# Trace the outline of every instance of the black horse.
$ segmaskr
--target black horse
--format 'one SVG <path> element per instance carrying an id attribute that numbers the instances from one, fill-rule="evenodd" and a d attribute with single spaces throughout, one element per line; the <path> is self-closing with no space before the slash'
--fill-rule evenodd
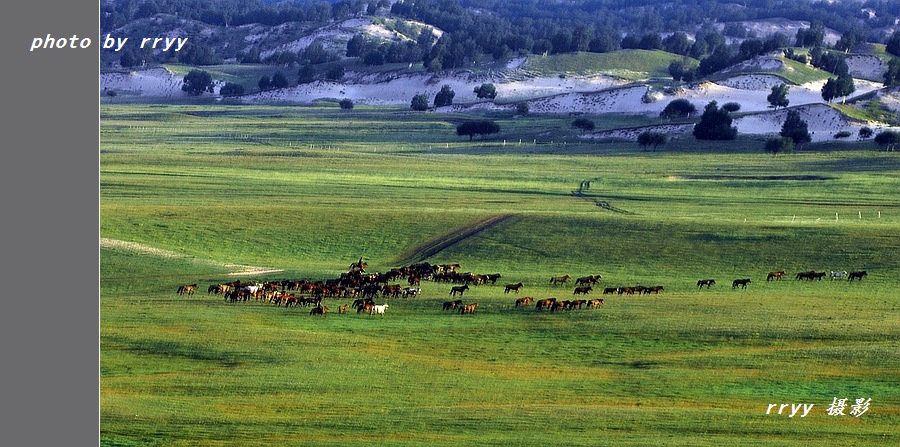
<path id="1" fill-rule="evenodd" d="M 716 285 L 716 281 L 713 279 L 702 279 L 697 282 L 698 289 L 702 289 L 703 286 L 706 286 L 708 288 L 712 285 Z"/>

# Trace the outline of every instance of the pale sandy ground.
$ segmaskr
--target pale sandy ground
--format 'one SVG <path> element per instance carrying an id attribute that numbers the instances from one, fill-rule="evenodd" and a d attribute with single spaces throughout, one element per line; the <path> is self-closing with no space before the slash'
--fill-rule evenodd
<path id="1" fill-rule="evenodd" d="M 165 250 L 142 244 L 107 238 L 100 238 L 100 248 L 113 248 L 126 250 L 148 255 L 166 258 L 187 258 L 187 256 L 176 252 Z M 236 276 L 243 276 L 258 275 L 284 271 L 279 269 L 273 269 L 262 267 L 223 263 L 205 262 L 207 264 L 226 268 L 234 270 L 227 275 Z"/>
<path id="2" fill-rule="evenodd" d="M 436 112 L 449 112 L 471 110 L 513 110 L 517 101 L 527 101 L 531 113 L 570 114 L 577 113 L 600 114 L 637 114 L 657 116 L 670 101 L 681 98 L 689 100 L 701 112 L 708 102 L 715 101 L 720 105 L 733 101 L 741 105 L 740 113 L 756 113 L 736 119 L 735 124 L 741 133 L 766 135 L 777 131 L 784 119 L 785 111 L 772 111 L 766 99 L 773 86 L 783 82 L 777 76 L 761 74 L 737 74 L 721 81 L 692 84 L 673 92 L 651 91 L 644 85 L 628 85 L 622 80 L 607 76 L 534 77 L 519 69 L 526 59 L 520 58 L 510 61 L 506 70 L 479 74 L 463 71 L 447 75 L 393 72 L 370 74 L 347 73 L 344 83 L 320 81 L 279 90 L 245 95 L 241 100 L 246 103 L 311 103 L 318 100 L 348 98 L 359 104 L 408 106 L 415 94 L 427 94 L 430 102 L 445 84 L 455 91 L 454 105 L 440 108 Z M 815 141 L 831 139 L 836 132 L 849 131 L 855 135 L 862 126 L 880 128 L 878 124 L 853 122 L 823 104 L 821 93 L 824 80 L 790 87 L 788 98 L 791 107 L 804 106 L 798 109 L 806 120 Z M 180 78 L 163 68 L 126 73 L 101 74 L 101 87 L 125 94 L 165 97 L 182 97 Z M 861 57 L 852 60 L 851 68 L 864 77 L 873 78 L 883 68 L 872 58 Z M 487 82 L 495 83 L 500 104 L 477 98 L 473 88 Z M 856 78 L 854 96 L 881 89 L 881 83 Z M 760 57 L 741 67 L 773 68 L 782 62 L 770 57 Z M 900 107 L 900 96 L 895 92 L 882 94 L 881 99 L 890 107 Z M 609 137 L 610 132 L 591 134 L 587 137 Z M 630 139 L 629 130 L 621 134 Z"/>

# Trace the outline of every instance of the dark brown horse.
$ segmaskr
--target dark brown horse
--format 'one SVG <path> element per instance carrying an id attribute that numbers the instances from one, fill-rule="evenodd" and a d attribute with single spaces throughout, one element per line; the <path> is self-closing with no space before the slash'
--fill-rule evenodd
<path id="1" fill-rule="evenodd" d="M 523 297 L 525 298 L 520 298 L 516 300 L 515 305 L 515 307 L 525 306 L 534 302 L 534 298 L 532 297 Z"/>
<path id="2" fill-rule="evenodd" d="M 465 291 L 469 289 L 468 285 L 464 285 L 462 286 L 454 286 L 451 288 L 450 295 L 454 296 L 458 294 L 461 296 L 463 295 Z"/>
<path id="3" fill-rule="evenodd" d="M 738 287 L 739 286 L 742 288 L 746 288 L 749 283 L 751 283 L 751 279 L 747 278 L 748 279 L 735 279 L 733 282 L 732 287 L 733 289 Z"/>
<path id="4" fill-rule="evenodd" d="M 702 279 L 697 282 L 698 289 L 702 289 L 703 286 L 706 286 L 708 289 L 711 285 L 715 285 L 716 283 L 714 279 Z"/>
<path id="5" fill-rule="evenodd" d="M 505 288 L 504 293 L 509 293 L 510 291 L 514 291 L 517 295 L 523 286 L 523 282 L 520 282 L 516 284 L 507 284 Z"/>
<path id="6" fill-rule="evenodd" d="M 553 285 L 560 285 L 566 283 L 571 277 L 570 275 L 566 274 L 567 275 L 556 277 L 551 277 L 550 280 L 550 284 Z"/>
<path id="7" fill-rule="evenodd" d="M 848 276 L 848 281 L 852 281 L 855 279 L 861 281 L 866 275 L 867 277 L 867 272 L 865 271 L 853 271 L 855 272 L 850 272 Z"/>
<path id="8" fill-rule="evenodd" d="M 781 280 L 785 273 L 784 271 L 773 271 L 768 273 L 766 280 L 767 282 L 773 280 Z"/>

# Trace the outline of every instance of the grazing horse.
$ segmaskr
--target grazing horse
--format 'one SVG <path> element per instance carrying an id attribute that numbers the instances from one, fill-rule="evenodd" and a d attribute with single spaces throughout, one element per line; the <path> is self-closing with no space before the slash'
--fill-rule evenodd
<path id="1" fill-rule="evenodd" d="M 551 277 L 550 280 L 550 284 L 553 285 L 560 285 L 566 283 L 571 277 L 570 275 L 566 274 L 566 275 L 558 277 Z"/>
<path id="2" fill-rule="evenodd" d="M 849 281 L 853 281 L 855 279 L 862 281 L 863 277 L 867 276 L 867 272 L 865 271 L 856 271 L 854 272 L 849 273 L 848 279 Z"/>
<path id="3" fill-rule="evenodd" d="M 773 271 L 768 273 L 766 280 L 767 282 L 773 280 L 781 280 L 785 273 L 784 271 Z"/>
<path id="4" fill-rule="evenodd" d="M 619 292 L 619 288 L 617 287 L 608 287 L 603 289 L 603 294 L 615 294 Z"/>
<path id="5" fill-rule="evenodd" d="M 648 294 L 648 295 L 652 293 L 657 294 L 659 294 L 665 288 L 661 285 L 656 285 L 658 286 L 653 286 L 644 288 L 642 292 L 644 294 Z"/>
<path id="6" fill-rule="evenodd" d="M 345 314 L 347 311 L 349 306 L 347 305 L 342 305 L 338 307 L 338 313 L 341 314 Z"/>
<path id="7" fill-rule="evenodd" d="M 746 288 L 747 284 L 751 283 L 751 279 L 735 279 L 733 282 L 732 287 L 733 289 L 739 287 L 737 286 L 741 286 L 741 288 Z"/>
<path id="8" fill-rule="evenodd" d="M 463 295 L 465 291 L 469 289 L 468 285 L 465 285 L 461 286 L 454 286 L 452 287 L 450 292 L 450 296 L 454 296 L 458 294 L 461 296 Z"/>
<path id="9" fill-rule="evenodd" d="M 478 303 L 473 303 L 471 304 L 466 304 L 459 307 L 459 313 L 462 314 L 474 314 L 475 311 L 478 307 Z"/>
<path id="10" fill-rule="evenodd" d="M 715 285 L 716 283 L 714 279 L 702 279 L 697 282 L 698 289 L 702 289 L 703 286 L 706 286 L 708 289 L 711 285 Z"/>
<path id="11" fill-rule="evenodd" d="M 462 300 L 456 300 L 454 301 L 447 301 L 443 303 L 443 310 L 454 309 L 462 305 Z"/>
<path id="12" fill-rule="evenodd" d="M 796 275 L 796 279 L 799 280 L 803 279 L 806 280 L 821 280 L 826 274 L 826 272 L 816 272 L 813 270 L 805 272 L 801 272 Z"/>
<path id="13" fill-rule="evenodd" d="M 519 308 L 518 307 L 527 305 L 534 302 L 534 298 L 532 297 L 523 297 L 525 298 L 520 298 L 515 301 L 515 307 Z"/>
<path id="14" fill-rule="evenodd" d="M 178 287 L 177 291 L 178 295 L 193 295 L 194 292 L 197 286 L 197 284 L 192 284 L 190 285 L 183 285 Z"/>
<path id="15" fill-rule="evenodd" d="M 326 306 L 318 306 L 314 308 L 310 311 L 309 315 L 320 315 L 324 317 L 325 317 L 327 312 L 330 309 Z"/>
<path id="16" fill-rule="evenodd" d="M 384 316 L 386 310 L 389 306 L 389 304 L 383 304 L 381 305 L 373 305 L 372 309 L 370 311 L 370 315 L 379 314 L 383 316 Z"/>
<path id="17" fill-rule="evenodd" d="M 593 290 L 591 286 L 579 286 L 581 287 L 576 287 L 574 290 L 573 295 L 578 294 L 587 294 L 591 291 Z"/>
<path id="18" fill-rule="evenodd" d="M 838 279 L 842 279 L 846 277 L 847 277 L 848 273 L 847 271 L 831 271 L 830 274 L 830 280 Z"/>
<path id="19" fill-rule="evenodd" d="M 601 299 L 594 299 L 587 302 L 587 308 L 597 308 L 603 305 L 605 300 Z"/>
<path id="20" fill-rule="evenodd" d="M 546 308 L 552 308 L 556 301 L 556 298 L 549 298 L 547 299 L 543 299 L 536 301 L 536 310 L 540 311 Z"/>
<path id="21" fill-rule="evenodd" d="M 510 293 L 508 292 L 513 291 L 517 294 L 518 294 L 520 289 L 523 287 L 523 283 L 520 282 L 516 284 L 507 284 L 505 288 L 504 293 Z"/>

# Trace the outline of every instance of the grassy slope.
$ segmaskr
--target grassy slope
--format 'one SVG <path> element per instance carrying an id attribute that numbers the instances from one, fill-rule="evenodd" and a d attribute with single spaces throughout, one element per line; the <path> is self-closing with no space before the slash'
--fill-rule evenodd
<path id="1" fill-rule="evenodd" d="M 552 315 L 516 308 L 500 286 L 475 287 L 466 298 L 483 304 L 476 315 L 464 317 L 439 310 L 449 286 L 424 283 L 421 299 L 393 301 L 384 319 L 358 315 L 308 317 L 306 309 L 283 309 L 261 304 L 229 305 L 202 292 L 209 283 L 230 280 L 225 271 L 182 260 L 160 259 L 117 250 L 101 250 L 101 432 L 103 445 L 800 445 L 828 436 L 850 446 L 896 444 L 898 359 L 897 253 L 900 203 L 894 197 L 900 168 L 892 156 L 864 151 L 768 157 L 761 150 L 722 157 L 705 153 L 573 155 L 526 153 L 459 156 L 483 146 L 443 136 L 453 128 L 439 116 L 372 110 L 341 115 L 316 107 L 217 107 L 105 107 L 101 123 L 101 236 L 142 242 L 212 261 L 273 266 L 288 270 L 277 277 L 331 278 L 363 254 L 374 270 L 387 270 L 395 257 L 421 241 L 497 213 L 515 213 L 516 217 L 438 254 L 431 262 L 460 262 L 466 271 L 503 273 L 502 283 L 524 281 L 527 295 L 568 297 L 572 290 L 547 285 L 549 275 L 603 274 L 602 286 L 664 283 L 666 291 L 654 297 L 607 297 L 605 308 Z M 775 268 L 790 271 L 865 268 L 873 273 L 864 283 L 764 283 L 764 273 Z M 872 408 L 862 418 L 825 416 L 824 409 L 836 397 L 872 397 Z M 768 403 L 815 403 L 806 419 L 765 416 Z M 569 194 L 583 179 L 593 180 L 587 196 L 632 212 L 627 215 L 612 214 Z M 200 282 L 200 293 L 189 299 L 175 296 L 176 286 Z M 695 291 L 698 277 L 717 277 L 719 285 L 708 291 Z M 750 290 L 731 291 L 730 278 L 753 277 Z M 437 154 L 424 148 L 439 142 L 451 147 Z M 340 116 L 349 117 L 348 126 L 334 126 Z M 531 128 L 549 124 L 533 117 Z"/>
<path id="2" fill-rule="evenodd" d="M 657 50 L 652 51 L 644 50 L 622 50 L 608 53 L 592 53 L 586 52 L 539 57 L 530 57 L 523 68 L 548 76 L 556 75 L 561 73 L 582 75 L 603 74 L 630 80 L 644 80 L 650 78 L 660 78 L 669 77 L 668 68 L 670 62 L 684 60 L 682 56 Z M 696 63 L 694 59 L 687 59 Z"/>

